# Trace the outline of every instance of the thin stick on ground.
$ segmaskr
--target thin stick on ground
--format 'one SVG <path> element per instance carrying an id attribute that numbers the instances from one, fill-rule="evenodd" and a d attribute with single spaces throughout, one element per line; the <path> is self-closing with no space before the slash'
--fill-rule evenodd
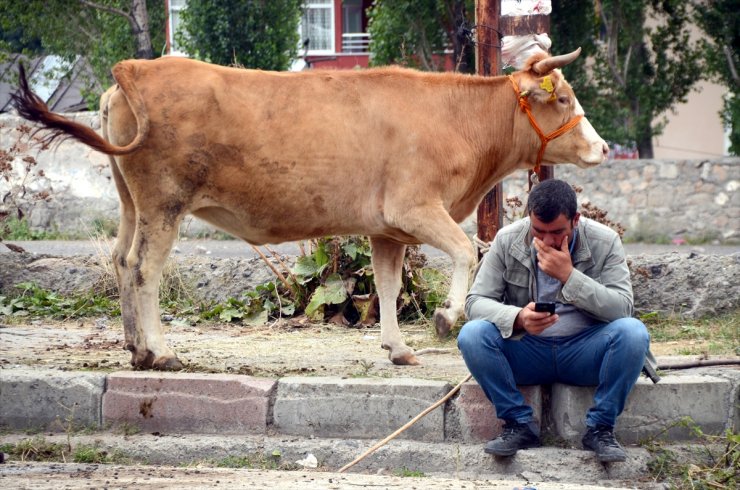
<path id="1" fill-rule="evenodd" d="M 282 266 L 286 273 L 290 276 L 294 283 L 298 282 L 296 278 L 291 271 L 290 267 L 282 260 L 279 254 L 268 246 L 264 244 L 264 248 L 278 261 L 278 263 Z"/>
<path id="2" fill-rule="evenodd" d="M 285 286 L 287 290 L 292 292 L 292 288 L 286 279 L 280 271 L 275 268 L 266 256 L 262 252 L 259 248 L 254 245 L 250 244 L 250 245 L 255 251 L 262 259 L 265 263 Z"/>
<path id="3" fill-rule="evenodd" d="M 337 472 L 342 473 L 356 464 L 405 431 L 426 415 L 444 403 L 456 393 L 464 383 L 471 379 L 472 375 L 470 373 L 449 392 L 445 396 L 423 411 L 418 415 L 381 441 L 377 443 L 357 458 L 340 469 Z"/>

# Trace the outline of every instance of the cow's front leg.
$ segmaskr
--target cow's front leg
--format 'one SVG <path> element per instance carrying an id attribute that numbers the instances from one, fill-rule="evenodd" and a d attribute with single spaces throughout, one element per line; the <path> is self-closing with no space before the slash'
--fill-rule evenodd
<path id="1" fill-rule="evenodd" d="M 401 336 L 396 313 L 396 306 L 402 283 L 401 274 L 406 246 L 397 242 L 383 238 L 371 237 L 370 241 L 372 249 L 372 263 L 380 306 L 381 340 L 382 347 L 390 351 L 389 356 L 392 363 L 399 365 L 416 365 L 420 363 L 412 351 L 404 342 Z"/>
<path id="2" fill-rule="evenodd" d="M 163 268 L 178 230 L 179 220 L 174 223 L 164 223 L 163 217 L 151 216 L 140 216 L 133 239 L 133 243 L 126 260 L 133 287 L 137 324 L 134 348 L 129 347 L 132 353 L 132 366 L 141 369 L 181 370 L 184 366 L 171 349 L 167 346 L 161 327 L 159 305 L 159 287 Z"/>
<path id="3" fill-rule="evenodd" d="M 434 321 L 436 331 L 439 338 L 443 338 L 447 336 L 457 320 L 464 313 L 464 303 L 469 285 L 471 273 L 475 263 L 475 252 L 472 244 L 460 227 L 449 215 L 443 207 L 437 205 L 433 206 L 419 206 L 410 209 L 399 218 L 400 227 L 421 241 L 447 253 L 453 261 L 453 270 L 450 289 L 443 305 L 435 310 Z"/>

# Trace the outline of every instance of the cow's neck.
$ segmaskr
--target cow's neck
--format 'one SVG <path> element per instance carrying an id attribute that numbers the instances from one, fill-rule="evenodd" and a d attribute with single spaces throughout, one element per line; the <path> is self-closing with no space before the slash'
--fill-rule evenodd
<path id="1" fill-rule="evenodd" d="M 472 97 L 461 97 L 460 106 L 462 118 L 472 118 L 469 124 L 465 124 L 466 129 L 465 137 L 472 150 L 470 166 L 473 178 L 469 180 L 467 187 L 452 206 L 451 213 L 456 220 L 461 213 L 463 218 L 473 212 L 478 203 L 493 186 L 518 169 L 527 168 L 526 162 L 531 151 L 528 131 L 522 139 L 519 129 L 523 118 L 518 112 L 518 104 L 510 83 L 505 77 L 492 77 L 483 79 L 479 77 L 471 77 L 471 89 Z"/>

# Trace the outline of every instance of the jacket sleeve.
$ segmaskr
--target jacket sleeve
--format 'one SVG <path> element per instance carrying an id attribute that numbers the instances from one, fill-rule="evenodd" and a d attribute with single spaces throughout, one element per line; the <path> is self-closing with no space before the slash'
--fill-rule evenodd
<path id="1" fill-rule="evenodd" d="M 609 322 L 621 318 L 633 316 L 633 294 L 631 285 L 630 272 L 627 264 L 625 252 L 618 235 L 614 234 L 610 243 L 604 245 L 608 251 L 604 257 L 600 275 L 597 279 L 590 277 L 575 268 L 559 293 L 560 301 L 571 304 L 604 322 Z"/>
<path id="2" fill-rule="evenodd" d="M 497 326 L 502 336 L 506 339 L 512 335 L 514 322 L 521 308 L 517 306 L 507 305 L 503 303 L 505 292 L 505 266 L 503 245 L 500 240 L 494 239 L 491 248 L 484 256 L 469 292 L 466 298 L 465 311 L 468 320 L 480 319 L 489 321 Z"/>

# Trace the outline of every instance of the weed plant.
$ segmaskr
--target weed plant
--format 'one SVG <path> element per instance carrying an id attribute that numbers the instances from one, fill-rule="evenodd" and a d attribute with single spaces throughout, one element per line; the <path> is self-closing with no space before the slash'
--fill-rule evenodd
<path id="1" fill-rule="evenodd" d="M 706 434 L 690 417 L 685 417 L 666 428 L 658 435 L 642 444 L 652 455 L 652 459 L 648 464 L 651 478 L 656 482 L 661 482 L 672 490 L 734 490 L 740 487 L 740 434 L 729 430 L 721 435 Z M 667 431 L 682 429 L 688 431 L 696 442 L 688 450 L 680 451 L 667 447 L 661 438 Z"/>

